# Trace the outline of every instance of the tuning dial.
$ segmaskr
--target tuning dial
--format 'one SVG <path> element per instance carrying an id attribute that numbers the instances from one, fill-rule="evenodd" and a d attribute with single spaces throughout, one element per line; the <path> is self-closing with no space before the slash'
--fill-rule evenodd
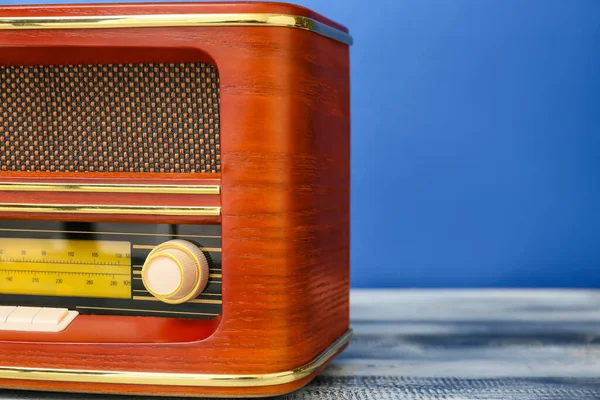
<path id="1" fill-rule="evenodd" d="M 151 251 L 142 268 L 142 281 L 147 290 L 158 299 L 168 304 L 181 304 L 196 297 L 205 289 L 208 279 L 208 262 L 205 256 L 197 246 L 190 242 L 182 240 L 171 240 L 156 247 Z"/>

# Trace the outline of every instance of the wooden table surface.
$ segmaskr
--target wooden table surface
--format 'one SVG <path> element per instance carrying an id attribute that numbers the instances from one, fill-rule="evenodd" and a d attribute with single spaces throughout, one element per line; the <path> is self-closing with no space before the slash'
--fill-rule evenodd
<path id="1" fill-rule="evenodd" d="M 352 325 L 355 335 L 350 347 L 319 377 L 305 389 L 281 398 L 286 400 L 307 399 L 480 399 L 485 400 L 498 399 L 571 399 L 575 400 L 600 399 L 600 291 L 492 290 L 445 291 L 439 290 L 354 290 L 352 294 Z M 1 399 L 103 399 L 107 396 L 6 391 L 0 391 Z"/>

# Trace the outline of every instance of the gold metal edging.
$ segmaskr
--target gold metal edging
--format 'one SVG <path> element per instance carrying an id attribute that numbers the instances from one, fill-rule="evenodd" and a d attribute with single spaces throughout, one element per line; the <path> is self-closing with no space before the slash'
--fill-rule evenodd
<path id="1" fill-rule="evenodd" d="M 316 358 L 307 364 L 294 370 L 276 373 L 262 374 L 190 374 L 153 372 L 131 372 L 38 368 L 0 367 L 0 379 L 12 379 L 90 383 L 113 384 L 126 384 L 176 386 L 211 387 L 253 387 L 281 385 L 300 380 L 309 376 L 317 371 L 348 344 L 352 336 L 352 331 L 350 330 L 340 338 Z"/>
<path id="2" fill-rule="evenodd" d="M 199 27 L 222 26 L 252 26 L 275 27 L 287 27 L 307 30 L 349 45 L 353 42 L 352 37 L 347 33 L 308 17 L 284 14 L 252 13 L 222 13 L 220 14 L 170 14 L 136 15 L 96 16 L 18 17 L 10 17 L 0 18 L 0 30 L 66 29 L 96 29 L 119 28 L 170 27 Z"/>
<path id="3" fill-rule="evenodd" d="M 168 216 L 219 216 L 221 211 L 221 207 L 185 206 L 156 206 L 124 205 L 102 205 L 74 204 L 30 204 L 8 203 L 0 203 L 0 212 L 52 213 L 92 214 L 139 215 Z"/>
<path id="4" fill-rule="evenodd" d="M 148 193 L 155 194 L 186 194 L 209 195 L 216 195 L 220 194 L 220 186 L 216 185 L 166 185 L 144 184 L 88 184 L 66 183 L 15 182 L 0 182 L 0 192 L 11 192 L 15 191 L 22 192 L 68 192 L 91 193 L 131 193 L 144 194 Z"/>

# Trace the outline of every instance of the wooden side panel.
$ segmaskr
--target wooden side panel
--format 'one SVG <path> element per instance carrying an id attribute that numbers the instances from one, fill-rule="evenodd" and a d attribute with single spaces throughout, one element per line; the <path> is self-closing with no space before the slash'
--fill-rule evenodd
<path id="1" fill-rule="evenodd" d="M 259 331 L 267 332 L 271 338 L 259 346 L 268 346 L 275 351 L 268 359 L 286 368 L 294 368 L 310 360 L 348 330 L 349 251 L 349 78 L 347 46 L 292 30 L 281 30 L 276 38 L 265 31 L 263 46 L 269 45 L 270 51 L 253 54 L 251 63 L 240 54 L 239 63 L 221 64 L 222 89 L 235 91 L 222 94 L 223 145 L 223 269 L 233 266 L 237 273 L 229 277 L 228 283 L 237 290 L 236 296 L 245 304 L 255 303 L 259 308 L 225 308 L 225 318 L 252 321 Z M 239 76 L 240 62 L 247 67 L 245 74 Z M 236 77 L 236 87 L 230 87 L 232 75 Z"/>

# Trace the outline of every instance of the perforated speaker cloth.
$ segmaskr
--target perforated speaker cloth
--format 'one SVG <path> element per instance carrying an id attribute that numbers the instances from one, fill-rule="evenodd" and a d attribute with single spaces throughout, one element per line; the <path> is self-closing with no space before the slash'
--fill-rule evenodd
<path id="1" fill-rule="evenodd" d="M 211 65 L 203 63 L 177 64 L 126 64 L 27 66 L 0 66 L 0 171 L 14 171 L 184 173 L 220 172 L 219 80 L 217 70 Z"/>

